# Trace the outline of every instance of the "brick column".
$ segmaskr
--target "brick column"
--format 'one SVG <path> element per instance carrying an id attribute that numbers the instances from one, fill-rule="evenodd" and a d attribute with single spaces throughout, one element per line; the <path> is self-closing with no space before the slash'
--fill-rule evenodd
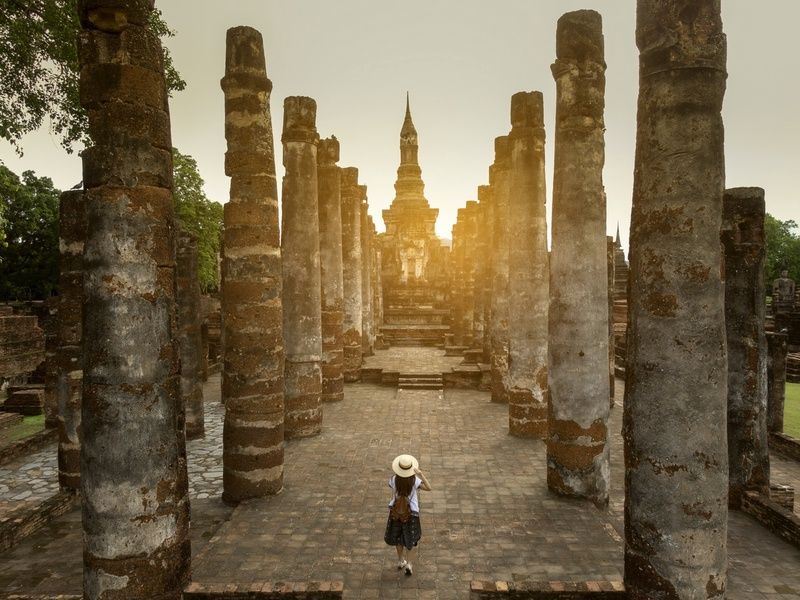
<path id="1" fill-rule="evenodd" d="M 56 395 L 58 408 L 57 413 L 59 438 L 58 453 L 59 481 L 61 489 L 80 490 L 81 405 L 83 372 L 81 355 L 83 286 L 83 252 L 86 235 L 85 202 L 83 190 L 70 190 L 61 194 L 59 206 L 59 233 L 60 263 L 57 350 L 56 358 L 57 368 Z"/>
<path id="2" fill-rule="evenodd" d="M 284 100 L 283 147 L 283 164 L 285 168 L 282 190 L 282 223 L 281 244 L 283 271 L 283 322 L 285 353 L 284 388 L 285 400 L 285 433 L 287 438 L 312 436 L 320 433 L 322 421 L 321 397 L 322 389 L 321 357 L 322 353 L 318 194 L 317 183 L 317 146 L 319 139 L 315 126 L 316 104 L 312 98 L 292 96 Z"/>
<path id="3" fill-rule="evenodd" d="M 744 491 L 756 491 L 768 495 L 770 471 L 767 424 L 767 347 L 764 329 L 765 303 L 764 267 L 766 256 L 764 223 L 765 213 L 764 190 L 760 188 L 733 188 L 725 191 L 723 199 L 723 220 L 721 236 L 724 250 L 725 284 L 725 317 L 728 363 L 728 392 L 727 396 L 729 479 L 729 507 L 739 509 Z"/>
<path id="4" fill-rule="evenodd" d="M 156 598 L 179 599 L 190 572 L 189 506 L 186 475 L 184 425 L 179 393 L 179 362 L 175 326 L 175 227 L 172 190 L 172 162 L 168 101 L 159 39 L 148 27 L 153 1 L 82 0 L 79 4 L 80 101 L 88 115 L 88 132 L 93 144 L 82 152 L 87 232 L 83 254 L 84 290 L 83 353 L 81 484 L 84 571 L 83 580 L 84 598 Z"/>
<path id="5" fill-rule="evenodd" d="M 485 242 L 484 246 L 486 250 L 483 255 L 482 286 L 483 310 L 483 363 L 491 364 L 492 322 L 492 313 L 494 268 L 493 264 L 494 252 L 494 203 L 492 189 L 489 185 L 480 185 L 478 189 L 479 205 L 483 207 L 483 217 L 482 226 L 484 230 Z"/>
<path id="6" fill-rule="evenodd" d="M 372 293 L 371 281 L 372 277 L 372 248 L 371 231 L 369 224 L 367 185 L 358 185 L 361 200 L 360 219 L 361 253 L 362 327 L 362 356 L 369 356 L 373 355 Z"/>
<path id="7" fill-rule="evenodd" d="M 493 249 L 492 253 L 493 277 L 491 315 L 491 398 L 493 402 L 507 403 L 509 394 L 508 366 L 508 276 L 509 238 L 508 234 L 509 220 L 508 202 L 510 158 L 510 148 L 508 136 L 500 136 L 495 139 L 495 162 L 490 168 L 490 184 L 492 189 L 493 207 Z"/>
<path id="8" fill-rule="evenodd" d="M 784 412 L 786 377 L 786 363 L 788 348 L 788 333 L 766 332 L 768 351 L 767 374 L 768 393 L 767 402 L 767 426 L 769 432 L 782 433 L 784 428 Z"/>
<path id="9" fill-rule="evenodd" d="M 249 27 L 235 27 L 227 31 L 225 75 L 221 82 L 225 97 L 226 174 L 231 177 L 230 200 L 224 206 L 224 229 L 221 271 L 223 368 L 222 375 L 222 398 L 225 405 L 225 420 L 223 434 L 223 501 L 233 504 L 247 499 L 278 493 L 283 487 L 284 440 L 283 351 L 281 288 L 281 258 L 279 246 L 277 191 L 269 102 L 272 85 L 267 77 L 261 33 Z"/>
<path id="10" fill-rule="evenodd" d="M 198 275 L 198 249 L 196 236 L 186 231 L 179 231 L 177 238 L 176 269 L 178 338 L 181 362 L 180 377 L 180 392 L 185 412 L 187 440 L 204 436 L 204 403 L 202 385 L 202 366 L 201 362 L 202 342 L 200 327 L 201 314 L 200 305 L 200 291 Z"/>
<path id="11" fill-rule="evenodd" d="M 358 169 L 351 167 L 342 169 L 341 177 L 343 280 L 344 308 L 343 325 L 343 374 L 345 382 L 359 381 L 362 359 L 362 304 L 361 197 L 358 187 Z"/>
<path id="12" fill-rule="evenodd" d="M 322 372 L 322 393 L 321 398 L 323 402 L 341 401 L 343 397 L 343 285 L 342 252 L 341 187 L 341 169 L 335 164 L 339 158 L 339 141 L 334 137 L 320 140 L 317 157 L 320 253 L 321 302 L 322 356 L 321 368 Z"/>
<path id="13" fill-rule="evenodd" d="M 519 92 L 512 97 L 511 106 L 512 129 L 509 135 L 511 154 L 511 174 L 509 202 L 509 432 L 514 436 L 545 439 L 547 432 L 547 372 L 549 275 L 547 245 L 546 197 L 544 161 L 545 134 L 543 116 L 543 100 L 541 92 Z"/>
<path id="14" fill-rule="evenodd" d="M 640 51 L 638 114 L 630 251 L 628 332 L 623 434 L 625 445 L 625 587 L 630 598 L 724 598 L 726 589 L 728 461 L 725 430 L 727 419 L 727 372 L 720 232 L 724 183 L 724 152 L 721 110 L 725 87 L 725 42 L 720 15 L 720 0 L 638 0 L 636 40 Z"/>
<path id="15" fill-rule="evenodd" d="M 603 117 L 605 82 L 602 25 L 600 15 L 593 11 L 577 11 L 564 14 L 557 23 L 557 59 L 551 68 L 557 87 L 552 224 L 552 251 L 550 265 L 550 297 L 548 367 L 549 387 L 548 488 L 559 494 L 590 499 L 601 506 L 607 503 L 610 469 L 607 425 L 609 413 L 607 269 L 606 258 L 606 211 L 602 172 L 604 161 Z"/>

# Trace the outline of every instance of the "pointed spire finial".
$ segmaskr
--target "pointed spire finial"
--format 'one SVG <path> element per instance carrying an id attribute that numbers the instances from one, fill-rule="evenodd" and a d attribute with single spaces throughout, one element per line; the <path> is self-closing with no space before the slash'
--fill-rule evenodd
<path id="1" fill-rule="evenodd" d="M 616 234 L 615 243 L 618 247 L 619 246 L 621 245 L 620 240 L 620 236 L 619 221 L 617 221 Z"/>
<path id="2" fill-rule="evenodd" d="M 414 127 L 410 111 L 410 103 L 409 92 L 407 91 L 406 111 L 403 126 L 401 130 L 401 138 L 406 138 L 410 139 L 413 138 L 413 143 L 416 143 L 416 137 L 417 133 Z"/>

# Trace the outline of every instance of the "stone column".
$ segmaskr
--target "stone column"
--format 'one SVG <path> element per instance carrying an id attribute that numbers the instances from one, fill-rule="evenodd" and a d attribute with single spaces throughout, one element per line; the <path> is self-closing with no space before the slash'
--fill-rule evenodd
<path id="1" fill-rule="evenodd" d="M 782 433 L 784 428 L 784 412 L 786 377 L 786 363 L 788 347 L 788 333 L 766 332 L 768 351 L 767 374 L 768 393 L 767 408 L 767 422 L 768 432 Z"/>
<path id="2" fill-rule="evenodd" d="M 457 218 L 451 229 L 450 273 L 450 294 L 451 326 L 452 341 L 454 346 L 464 346 L 464 314 L 465 310 L 464 289 L 464 270 L 463 249 L 464 245 L 463 234 L 465 209 L 460 207 L 457 211 Z"/>
<path id="3" fill-rule="evenodd" d="M 615 403 L 614 399 L 615 395 L 615 349 L 613 313 L 614 307 L 615 269 L 615 251 L 614 238 L 611 236 L 607 236 L 607 266 L 608 296 L 608 342 L 609 346 L 608 350 L 609 362 L 609 404 L 612 409 Z"/>
<path id="4" fill-rule="evenodd" d="M 746 491 L 755 491 L 768 495 L 770 470 L 767 425 L 767 349 L 764 329 L 765 301 L 764 265 L 766 256 L 764 223 L 765 213 L 764 190 L 760 188 L 733 188 L 725 191 L 723 201 L 722 241 L 724 252 L 725 282 L 725 316 L 728 362 L 728 391 L 727 398 L 729 477 L 729 508 L 740 508 L 742 494 Z"/>
<path id="5" fill-rule="evenodd" d="M 341 173 L 343 284 L 344 301 L 343 330 L 343 376 L 345 382 L 359 381 L 362 359 L 362 303 L 361 228 L 361 197 L 358 187 L 358 169 L 353 167 L 343 168 Z"/>
<path id="6" fill-rule="evenodd" d="M 476 210 L 475 237 L 475 254 L 473 288 L 474 299 L 473 304 L 473 349 L 482 349 L 484 341 L 484 294 L 486 271 L 486 257 L 489 250 L 487 245 L 485 221 L 486 217 L 486 206 L 482 203 L 478 203 Z"/>
<path id="7" fill-rule="evenodd" d="M 80 486 L 81 403 L 83 373 L 81 363 L 81 356 L 83 284 L 83 252 L 86 235 L 85 202 L 83 190 L 72 190 L 61 193 L 59 208 L 60 215 L 59 228 L 60 263 L 57 350 L 56 358 L 57 368 L 56 394 L 58 407 L 57 414 L 59 438 L 58 453 L 59 483 L 61 489 L 78 491 Z"/>
<path id="8" fill-rule="evenodd" d="M 495 162 L 490 168 L 490 184 L 492 188 L 493 206 L 493 249 L 492 253 L 493 275 L 491 314 L 491 398 L 493 402 L 508 403 L 509 391 L 508 370 L 508 278 L 509 237 L 508 232 L 509 222 L 508 199 L 510 156 L 509 140 L 507 136 L 500 136 L 495 139 Z"/>
<path id="9" fill-rule="evenodd" d="M 198 249 L 196 236 L 186 231 L 178 231 L 176 262 L 178 341 L 180 349 L 181 366 L 180 371 L 180 390 L 185 413 L 187 439 L 195 439 L 204 436 L 204 402 L 202 384 L 202 373 L 201 354 L 202 350 L 200 292 L 198 273 Z"/>
<path id="10" fill-rule="evenodd" d="M 372 262 L 371 241 L 371 231 L 369 227 L 367 185 L 358 185 L 361 200 L 360 219 L 361 250 L 362 296 L 362 356 L 373 356 L 372 339 L 372 314 L 371 291 Z"/>
<path id="11" fill-rule="evenodd" d="M 511 166 L 509 198 L 509 307 L 509 433 L 518 437 L 545 439 L 547 432 L 547 370 L 549 277 L 547 241 L 545 159 L 544 153 L 545 139 L 542 92 L 519 92 L 512 97 L 511 106 L 512 129 L 509 135 Z"/>
<path id="12" fill-rule="evenodd" d="M 321 401 L 326 402 L 341 401 L 343 397 L 343 286 L 342 253 L 341 186 L 341 169 L 335 164 L 339 159 L 339 141 L 333 136 L 319 142 L 317 158 L 320 252 L 321 306 L 322 353 L 321 369 L 322 375 L 322 388 Z"/>
<path id="13" fill-rule="evenodd" d="M 269 103 L 272 85 L 267 76 L 261 33 L 249 27 L 235 27 L 227 31 L 225 75 L 221 82 L 225 97 L 226 174 L 231 177 L 230 200 L 224 206 L 224 228 L 221 273 L 221 340 L 223 348 L 222 397 L 225 408 L 223 439 L 223 500 L 231 505 L 247 499 L 278 493 L 283 487 L 284 444 L 283 345 L 281 293 L 281 256 L 279 246 L 278 211 L 273 139 Z"/>
<path id="14" fill-rule="evenodd" d="M 625 448 L 625 587 L 630 598 L 724 598 L 726 585 L 728 462 L 726 436 L 727 372 L 720 232 L 724 183 L 724 153 L 721 109 L 725 86 L 725 42 L 720 15 L 720 0 L 638 0 L 636 40 L 640 51 L 638 114 L 630 251 L 629 311 L 623 429 Z"/>
<path id="15" fill-rule="evenodd" d="M 371 301 L 372 319 L 371 336 L 370 343 L 373 350 L 377 347 L 376 341 L 379 332 L 379 328 L 383 321 L 381 278 L 381 260 L 380 241 L 377 235 L 376 228 L 371 214 L 368 218 L 368 224 L 370 231 L 371 263 Z"/>
<path id="16" fill-rule="evenodd" d="M 190 574 L 189 505 L 175 325 L 175 226 L 172 191 L 172 163 L 169 115 L 160 41 L 147 25 L 153 4 L 149 1 L 82 0 L 79 4 L 80 101 L 88 115 L 88 133 L 93 145 L 82 151 L 87 234 L 83 252 L 84 291 L 83 350 L 81 480 L 84 598 L 94 600 L 113 598 L 179 599 Z"/>
<path id="17" fill-rule="evenodd" d="M 58 312 L 58 306 L 60 302 L 58 296 L 52 296 L 44 300 L 43 312 L 46 316 L 43 323 L 39 319 L 45 334 L 44 388 L 43 408 L 46 428 L 58 428 L 59 418 L 57 391 L 58 379 L 58 329 L 59 325 Z"/>
<path id="18" fill-rule="evenodd" d="M 567 13 L 559 19 L 557 29 L 557 59 L 551 68 L 557 89 L 552 223 L 552 251 L 550 267 L 549 344 L 548 352 L 549 408 L 547 455 L 549 489 L 559 494 L 590 499 L 598 505 L 607 504 L 610 472 L 607 423 L 609 414 L 607 271 L 606 258 L 606 204 L 602 176 L 604 157 L 604 112 L 605 70 L 601 16 L 597 12 L 584 10 Z"/>
<path id="19" fill-rule="evenodd" d="M 321 359 L 322 355 L 320 262 L 317 166 L 317 147 L 319 139 L 315 126 L 316 104 L 312 98 L 292 96 L 284 100 L 283 149 L 283 162 L 285 169 L 282 192 L 282 227 L 281 244 L 283 271 L 283 322 L 285 353 L 284 387 L 285 401 L 285 434 L 287 438 L 316 436 L 321 431 L 322 419 L 321 397 L 322 389 Z"/>
<path id="20" fill-rule="evenodd" d="M 483 302 L 483 363 L 491 364 L 492 324 L 492 312 L 494 273 L 493 259 L 494 255 L 494 205 L 492 189 L 489 185 L 480 185 L 478 191 L 479 205 L 483 207 L 483 225 L 485 237 L 485 246 L 486 250 L 483 256 L 484 269 L 482 278 L 483 284 L 482 292 Z"/>

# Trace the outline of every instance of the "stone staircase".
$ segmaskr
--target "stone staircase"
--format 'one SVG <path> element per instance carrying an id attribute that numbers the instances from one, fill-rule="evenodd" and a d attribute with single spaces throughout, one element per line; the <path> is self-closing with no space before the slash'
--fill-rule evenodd
<path id="1" fill-rule="evenodd" d="M 419 373 L 400 373 L 398 379 L 398 389 L 413 390 L 442 390 L 444 386 L 443 378 L 441 374 Z"/>

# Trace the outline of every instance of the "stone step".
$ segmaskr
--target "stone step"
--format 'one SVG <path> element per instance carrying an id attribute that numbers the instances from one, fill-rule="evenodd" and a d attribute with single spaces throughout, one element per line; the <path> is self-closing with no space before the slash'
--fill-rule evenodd
<path id="1" fill-rule="evenodd" d="M 440 383 L 441 384 L 431 383 L 402 383 L 398 385 L 398 389 L 411 390 L 442 390 L 444 386 Z"/>

